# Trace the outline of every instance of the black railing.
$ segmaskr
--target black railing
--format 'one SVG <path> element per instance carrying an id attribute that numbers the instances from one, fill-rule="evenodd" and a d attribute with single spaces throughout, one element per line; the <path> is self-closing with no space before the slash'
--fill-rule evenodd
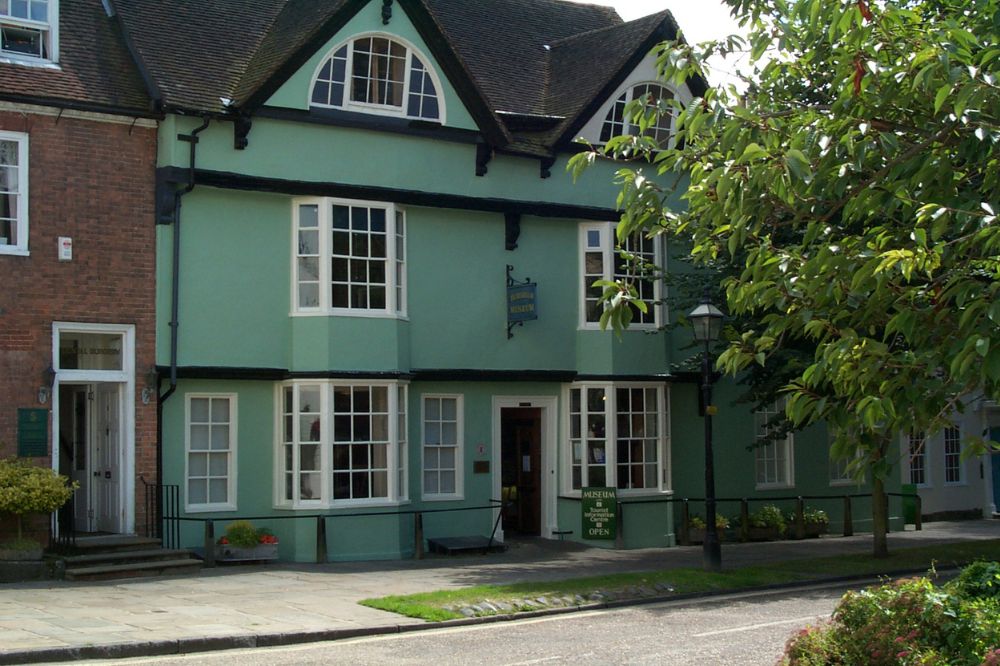
<path id="1" fill-rule="evenodd" d="M 863 498 L 872 499 L 872 494 L 855 493 L 835 495 L 805 495 L 763 496 L 732 498 L 716 498 L 717 504 L 734 503 L 739 505 L 738 527 L 735 532 L 740 541 L 750 541 L 750 503 L 794 503 L 792 512 L 791 537 L 797 539 L 806 538 L 805 501 L 836 501 L 843 502 L 842 532 L 845 537 L 854 535 L 853 499 Z M 693 542 L 690 537 L 692 528 L 690 504 L 704 504 L 705 498 L 652 497 L 648 498 L 622 499 L 617 501 L 615 547 L 624 549 L 626 506 L 648 504 L 680 504 L 681 515 L 676 528 L 677 540 L 680 545 L 689 545 Z M 922 530 L 922 503 L 919 494 L 886 493 L 886 504 L 891 496 L 915 501 L 915 530 Z M 559 496 L 560 500 L 581 501 L 581 497 Z"/>
<path id="2" fill-rule="evenodd" d="M 50 548 L 57 551 L 66 551 L 75 547 L 76 543 L 75 514 L 75 491 L 66 503 L 55 512 L 55 530 L 50 539 Z"/>
<path id="3" fill-rule="evenodd" d="M 169 548 L 178 548 L 180 544 L 180 486 L 150 483 L 140 476 L 140 480 L 144 487 L 144 503 L 146 523 L 145 530 L 147 536 L 153 538 L 160 538 L 162 547 Z"/>
<path id="4" fill-rule="evenodd" d="M 500 501 L 491 499 L 489 505 L 436 509 L 419 509 L 328 514 L 265 515 L 261 516 L 229 515 L 221 517 L 203 517 L 181 516 L 179 512 L 178 487 L 147 484 L 147 490 L 159 487 L 164 494 L 161 534 L 165 546 L 178 547 L 180 543 L 180 527 L 182 522 L 203 523 L 204 565 L 210 567 L 215 565 L 215 523 L 242 520 L 267 522 L 293 520 L 308 520 L 315 521 L 316 544 L 315 561 L 321 563 L 327 562 L 328 546 L 327 520 L 331 520 L 385 516 L 413 516 L 414 559 L 422 559 L 424 551 L 424 532 L 423 517 L 428 514 L 439 514 L 470 511 L 497 510 L 502 508 Z M 489 542 L 492 546 L 497 527 L 501 520 L 497 518 Z"/>

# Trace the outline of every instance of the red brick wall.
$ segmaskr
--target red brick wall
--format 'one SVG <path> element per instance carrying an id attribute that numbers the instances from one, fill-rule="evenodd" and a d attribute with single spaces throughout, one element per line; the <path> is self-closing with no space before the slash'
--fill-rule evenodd
<path id="1" fill-rule="evenodd" d="M 45 370 L 52 362 L 52 321 L 135 325 L 136 336 L 135 426 L 136 526 L 141 533 L 145 525 L 141 476 L 155 480 L 156 400 L 144 406 L 139 398 L 150 368 L 154 364 L 155 294 L 154 210 L 156 130 L 116 123 L 0 111 L 0 129 L 29 134 L 29 257 L 0 255 L 0 457 L 16 454 L 16 420 L 18 408 L 41 408 L 36 396 Z M 73 260 L 65 263 L 57 260 L 57 240 L 60 235 L 73 238 Z"/>

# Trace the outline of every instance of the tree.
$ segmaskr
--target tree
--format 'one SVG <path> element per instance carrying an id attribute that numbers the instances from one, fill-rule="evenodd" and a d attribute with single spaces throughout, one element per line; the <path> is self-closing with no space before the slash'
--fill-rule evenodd
<path id="1" fill-rule="evenodd" d="M 735 375 L 793 346 L 815 348 L 806 367 L 786 384 L 788 418 L 797 426 L 825 420 L 835 431 L 834 456 L 853 460 L 873 478 L 874 554 L 887 555 L 884 481 L 893 465 L 892 444 L 902 432 L 937 432 L 971 395 L 1000 396 L 1000 180 L 1000 0 L 892 0 L 871 4 L 866 0 L 726 0 L 746 28 L 753 72 L 747 93 L 716 86 L 682 109 L 677 103 L 635 104 L 628 110 L 647 127 L 658 113 L 676 113 L 677 145 L 660 150 L 647 136 L 617 137 L 600 150 L 611 156 L 633 160 L 619 172 L 620 238 L 638 232 L 684 239 L 696 264 L 729 264 L 733 269 L 723 281 L 728 309 L 740 321 L 717 365 Z M 667 42 L 658 49 L 662 78 L 677 83 L 700 73 L 699 66 L 710 54 L 738 51 L 745 43 L 735 36 L 722 42 L 694 45 Z M 636 293 L 627 284 L 606 285 L 607 325 L 626 326 Z M 669 190 L 681 186 L 680 178 L 647 178 L 650 168 L 662 175 L 689 174 L 685 211 L 669 210 L 664 204 Z M 598 151 L 577 155 L 570 168 L 582 170 Z"/>

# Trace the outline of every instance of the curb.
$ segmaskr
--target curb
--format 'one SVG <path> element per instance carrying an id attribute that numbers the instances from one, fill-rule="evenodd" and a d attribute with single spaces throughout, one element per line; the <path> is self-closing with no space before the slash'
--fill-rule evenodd
<path id="1" fill-rule="evenodd" d="M 416 624 L 388 625 L 329 630 L 218 637 L 202 637 L 121 643 L 96 646 L 57 647 L 0 652 L 0 666 L 95 659 L 116 659 L 172 655 L 251 648 L 274 647 L 386 635 L 505 622 L 588 611 L 677 602 L 711 601 L 729 597 L 751 596 L 805 589 L 837 586 L 846 583 L 872 583 L 886 579 L 925 574 L 926 568 L 896 570 L 877 575 L 843 576 L 746 588 L 614 600 L 580 605 Z M 939 574 L 957 572 L 960 566 L 936 569 Z"/>

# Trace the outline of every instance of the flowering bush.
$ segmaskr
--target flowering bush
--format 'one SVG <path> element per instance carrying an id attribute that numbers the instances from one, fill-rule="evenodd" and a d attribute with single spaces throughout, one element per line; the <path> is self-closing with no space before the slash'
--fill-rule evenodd
<path id="1" fill-rule="evenodd" d="M 805 629 L 791 638 L 786 646 L 783 663 L 792 666 L 815 666 L 837 664 L 864 664 L 874 666 L 958 666 L 1000 662 L 1000 599 L 966 597 L 958 586 L 953 583 L 938 589 L 928 578 L 914 578 L 845 594 L 828 624 Z"/>
<path id="2" fill-rule="evenodd" d="M 50 513 L 57 510 L 71 498 L 74 491 L 78 486 L 75 482 L 71 483 L 67 477 L 59 475 L 50 468 L 37 466 L 24 459 L 14 458 L 0 459 L 0 513 L 10 513 L 16 517 L 17 531 L 17 541 L 23 541 L 22 518 L 24 514 L 35 513 Z"/>
<path id="3" fill-rule="evenodd" d="M 227 526 L 225 535 L 218 540 L 219 545 L 230 545 L 242 548 L 252 548 L 260 544 L 277 544 L 278 540 L 268 528 L 255 528 L 251 522 L 246 520 L 237 520 Z"/>
<path id="4" fill-rule="evenodd" d="M 689 522 L 691 528 L 700 529 L 704 529 L 706 526 L 705 520 L 699 515 L 694 515 L 690 517 Z M 721 530 L 728 529 L 730 525 L 729 519 L 722 515 L 717 513 L 716 516 L 716 526 L 717 530 Z"/>
<path id="5" fill-rule="evenodd" d="M 806 506 L 803 513 L 804 522 L 808 523 L 823 524 L 829 524 L 829 519 L 828 515 L 823 509 L 814 509 Z"/>
<path id="6" fill-rule="evenodd" d="M 780 534 L 785 531 L 786 524 L 785 519 L 780 509 L 772 504 L 762 506 L 760 509 L 749 514 L 749 525 L 752 527 L 764 528 L 769 527 L 777 527 Z"/>

